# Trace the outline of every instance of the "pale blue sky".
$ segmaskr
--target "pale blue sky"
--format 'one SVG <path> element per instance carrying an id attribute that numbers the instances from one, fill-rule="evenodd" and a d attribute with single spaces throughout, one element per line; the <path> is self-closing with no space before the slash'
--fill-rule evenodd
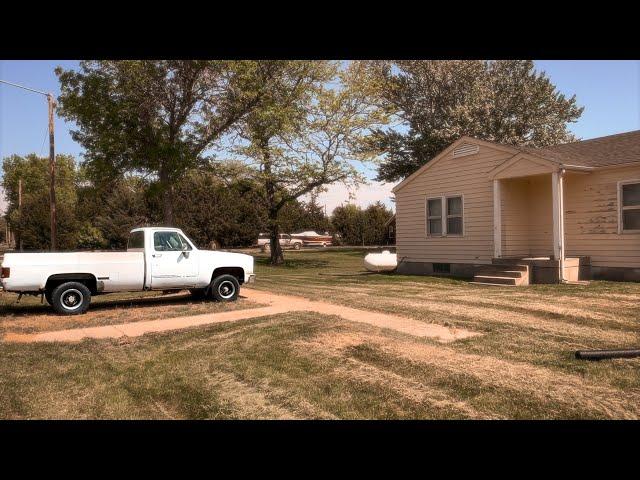
<path id="1" fill-rule="evenodd" d="M 575 94 L 579 105 L 586 107 L 578 122 L 570 126 L 571 131 L 580 138 L 585 139 L 633 130 L 640 129 L 640 61 L 555 61 L 536 61 L 536 68 L 545 71 L 559 90 L 568 96 Z M 46 156 L 48 151 L 46 138 L 47 124 L 47 107 L 45 97 L 39 95 L 0 84 L 0 160 L 13 153 L 24 154 L 33 152 Z M 33 88 L 59 94 L 59 85 L 53 70 L 58 64 L 68 69 L 77 66 L 77 61 L 48 61 L 0 61 L 0 79 L 24 84 Z M 60 118 L 56 118 L 56 151 L 80 157 L 81 149 L 69 136 L 70 125 Z M 376 196 L 374 192 L 362 192 L 362 199 L 365 204 Z M 379 188 L 381 200 L 387 200 L 388 188 Z M 336 201 L 340 194 L 336 190 Z"/>

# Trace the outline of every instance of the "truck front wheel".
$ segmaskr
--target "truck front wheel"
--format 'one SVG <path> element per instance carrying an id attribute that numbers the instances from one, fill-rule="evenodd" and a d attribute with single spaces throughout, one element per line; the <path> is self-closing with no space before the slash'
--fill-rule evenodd
<path id="1" fill-rule="evenodd" d="M 66 282 L 54 288 L 51 294 L 52 304 L 55 311 L 60 314 L 69 315 L 76 315 L 85 313 L 89 307 L 91 300 L 91 293 L 87 286 L 78 282 Z"/>
<path id="2" fill-rule="evenodd" d="M 214 279 L 212 284 L 211 293 L 214 299 L 218 301 L 225 301 L 223 302 L 234 301 L 237 299 L 239 293 L 240 287 L 238 280 L 235 276 L 228 274 L 224 274 Z"/>

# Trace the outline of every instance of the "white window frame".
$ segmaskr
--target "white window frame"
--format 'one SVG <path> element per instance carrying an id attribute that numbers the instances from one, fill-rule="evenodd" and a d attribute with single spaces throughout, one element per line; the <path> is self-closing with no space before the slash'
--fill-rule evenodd
<path id="1" fill-rule="evenodd" d="M 443 237 L 464 237 L 465 233 L 465 209 L 464 194 L 444 194 L 436 196 L 426 196 L 424 206 L 425 204 L 425 232 L 427 237 L 432 237 L 436 238 Z M 449 234 L 447 227 L 447 220 L 449 216 L 447 200 L 451 198 L 457 198 L 461 198 L 462 206 L 461 214 L 462 222 L 462 233 L 458 234 Z M 429 200 L 441 200 L 441 226 L 442 234 L 432 234 L 429 230 L 429 219 L 428 204 Z"/>
<path id="2" fill-rule="evenodd" d="M 623 214 L 624 210 L 640 210 L 640 205 L 628 206 L 623 206 L 623 194 L 622 190 L 624 185 L 633 184 L 640 184 L 640 179 L 636 179 L 632 180 L 628 180 L 620 181 L 617 184 L 617 191 L 618 213 L 618 234 L 636 234 L 640 233 L 640 229 L 636 229 L 632 230 L 628 229 L 624 229 L 624 223 Z"/>

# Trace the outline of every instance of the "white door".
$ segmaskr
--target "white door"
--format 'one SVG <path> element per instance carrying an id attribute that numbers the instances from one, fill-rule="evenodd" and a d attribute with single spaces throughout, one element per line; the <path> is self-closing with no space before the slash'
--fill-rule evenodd
<path id="1" fill-rule="evenodd" d="M 187 288 L 195 286 L 198 274 L 197 251 L 193 250 L 190 244 L 178 232 L 170 231 L 158 231 L 154 234 L 153 243 L 154 249 L 152 253 L 151 263 L 152 289 L 162 289 Z"/>

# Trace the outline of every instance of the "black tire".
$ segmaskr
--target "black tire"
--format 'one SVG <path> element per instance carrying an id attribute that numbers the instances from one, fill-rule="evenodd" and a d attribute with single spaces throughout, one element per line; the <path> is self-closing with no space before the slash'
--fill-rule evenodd
<path id="1" fill-rule="evenodd" d="M 206 297 L 206 289 L 191 289 L 190 292 L 191 295 L 194 300 L 204 300 Z"/>
<path id="2" fill-rule="evenodd" d="M 78 282 L 66 282 L 54 288 L 51 296 L 54 310 L 59 314 L 68 315 L 76 315 L 83 314 L 88 310 L 91 300 L 91 293 L 87 286 Z"/>
<path id="3" fill-rule="evenodd" d="M 240 285 L 238 280 L 235 276 L 228 274 L 224 274 L 214 279 L 211 286 L 211 294 L 215 300 L 224 302 L 235 301 L 239 295 Z"/>
<path id="4" fill-rule="evenodd" d="M 293 245 L 293 249 L 296 250 L 300 250 L 301 246 L 302 245 L 298 242 L 295 242 Z"/>

